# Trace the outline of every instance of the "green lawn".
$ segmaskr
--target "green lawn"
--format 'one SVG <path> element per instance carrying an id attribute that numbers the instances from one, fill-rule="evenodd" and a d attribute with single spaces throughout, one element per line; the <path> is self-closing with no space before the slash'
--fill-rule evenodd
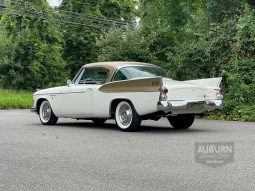
<path id="1" fill-rule="evenodd" d="M 33 103 L 32 94 L 34 93 L 22 91 L 10 90 L 0 89 L 0 109 L 23 109 L 32 107 Z"/>

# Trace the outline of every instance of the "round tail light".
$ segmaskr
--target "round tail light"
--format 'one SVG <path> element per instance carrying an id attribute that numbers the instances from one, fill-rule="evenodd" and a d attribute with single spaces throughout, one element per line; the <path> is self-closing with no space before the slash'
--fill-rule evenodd
<path id="1" fill-rule="evenodd" d="M 224 88 L 220 88 L 219 91 L 220 94 L 223 94 L 224 92 Z"/>
<path id="2" fill-rule="evenodd" d="M 168 92 L 168 89 L 167 88 L 163 88 L 163 93 L 165 96 Z"/>

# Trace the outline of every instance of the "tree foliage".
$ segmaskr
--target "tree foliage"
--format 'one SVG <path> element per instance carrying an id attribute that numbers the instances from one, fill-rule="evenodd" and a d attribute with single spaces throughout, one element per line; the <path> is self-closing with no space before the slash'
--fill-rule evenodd
<path id="1" fill-rule="evenodd" d="M 100 37 L 102 31 L 93 29 L 93 28 L 81 26 L 82 25 L 67 25 L 63 26 L 64 36 L 65 41 L 64 48 L 64 59 L 68 62 L 67 68 L 70 72 L 70 77 L 72 77 L 83 64 L 94 62 L 97 58 L 99 49 L 96 43 L 96 39 Z M 93 15 L 102 19 L 107 19 L 107 18 L 131 20 L 134 16 L 134 4 L 132 0 L 107 0 L 91 1 L 87 1 L 86 3 L 82 0 L 71 1 L 69 0 L 63 0 L 62 2 L 61 9 L 88 15 Z M 88 18 L 84 17 L 83 19 L 83 23 L 88 23 Z M 103 22 L 99 23 L 96 24 L 98 25 L 104 26 Z"/>
<path id="2" fill-rule="evenodd" d="M 78 0 L 63 0 L 60 9 L 73 12 L 79 17 L 79 23 L 67 23 L 54 22 L 37 18 L 32 18 L 10 14 L 16 3 L 11 3 L 7 11 L 1 16 L 0 27 L 0 85 L 5 87 L 19 89 L 30 89 L 47 87 L 56 85 L 61 82 L 67 77 L 73 77 L 78 69 L 83 65 L 90 62 L 120 60 L 140 61 L 152 63 L 164 67 L 172 79 L 183 80 L 224 76 L 222 85 L 226 88 L 225 97 L 225 109 L 217 114 L 216 118 L 255 121 L 255 82 L 254 78 L 255 74 L 255 24 L 254 20 L 255 14 L 255 6 L 248 0 L 147 0 L 90 0 L 86 1 Z M 139 21 L 135 26 L 123 29 L 113 22 L 106 24 L 107 20 L 114 20 Z M 46 0 L 27 0 L 49 9 Z M 103 31 L 90 27 L 85 27 L 86 24 L 101 27 L 109 26 Z M 34 6 L 32 10 L 43 13 L 43 9 Z M 64 12 L 59 12 L 63 17 L 65 16 Z M 68 15 L 66 19 L 73 21 Z M 97 16 L 97 20 L 90 19 Z"/>
<path id="3" fill-rule="evenodd" d="M 238 120 L 255 120 L 255 114 L 254 110 L 255 106 L 254 67 L 255 60 L 254 51 L 254 37 L 255 33 L 254 12 L 254 7 L 247 3 L 249 1 L 227 0 L 222 1 L 186 0 L 177 1 L 173 0 L 156 0 L 154 1 L 141 1 L 140 7 L 141 13 L 140 28 L 132 30 L 126 33 L 116 32 L 107 34 L 99 40 L 100 49 L 99 60 L 136 60 L 154 63 L 163 67 L 167 70 L 171 77 L 178 80 L 184 80 L 200 78 L 205 78 L 217 76 L 224 76 L 222 85 L 226 88 L 225 99 L 225 107 L 224 111 L 217 114 L 218 118 Z"/>
<path id="4" fill-rule="evenodd" d="M 50 21 L 46 21 L 36 18 L 29 18 L 21 15 L 21 16 L 14 14 L 9 14 L 17 5 L 11 3 L 8 8 L 9 10 L 4 13 L 1 20 L 3 34 L 5 37 L 0 45 L 1 49 L 6 49 L 0 59 L 5 61 L 0 63 L 2 67 L 0 72 L 2 76 L 1 80 L 2 82 L 2 86 L 7 88 L 24 89 L 28 89 L 28 90 L 47 87 L 53 85 L 57 85 L 61 80 L 65 79 L 64 69 L 65 63 L 62 57 L 62 49 L 61 45 L 62 41 L 62 36 L 56 27 Z M 48 6 L 45 0 L 38 0 L 35 2 L 43 6 Z M 12 45 L 4 46 L 11 41 Z M 35 11 L 36 7 L 34 7 Z"/>

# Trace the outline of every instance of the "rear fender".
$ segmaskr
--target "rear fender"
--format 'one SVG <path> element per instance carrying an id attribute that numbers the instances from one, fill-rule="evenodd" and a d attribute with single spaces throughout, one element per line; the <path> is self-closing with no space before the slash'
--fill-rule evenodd
<path id="1" fill-rule="evenodd" d="M 183 81 L 185 82 L 199 85 L 211 87 L 219 87 L 222 80 L 222 77 L 217 77 L 219 78 L 211 78 L 203 79 L 195 80 Z"/>
<path id="2" fill-rule="evenodd" d="M 154 77 L 152 78 L 143 78 L 128 80 L 112 82 L 102 85 L 99 89 L 99 91 L 104 92 L 102 93 L 111 94 L 107 96 L 110 96 L 113 100 L 111 101 L 116 104 L 116 100 L 126 100 L 130 102 L 139 115 L 143 115 L 152 112 L 157 109 L 157 103 L 159 99 L 159 92 L 161 88 L 162 82 L 162 78 L 160 77 Z M 112 103 L 110 105 L 110 114 L 112 117 Z"/>

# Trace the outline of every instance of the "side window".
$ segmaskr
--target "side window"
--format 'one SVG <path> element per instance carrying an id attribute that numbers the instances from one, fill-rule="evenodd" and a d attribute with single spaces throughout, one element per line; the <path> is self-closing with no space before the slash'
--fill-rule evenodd
<path id="1" fill-rule="evenodd" d="M 113 79 L 113 81 L 116 81 L 127 80 L 127 77 L 119 70 L 115 75 Z"/>
<path id="2" fill-rule="evenodd" d="M 109 70 L 106 68 L 94 67 L 96 68 L 85 68 L 85 70 L 82 75 L 77 84 L 104 84 L 107 79 L 109 74 Z"/>

